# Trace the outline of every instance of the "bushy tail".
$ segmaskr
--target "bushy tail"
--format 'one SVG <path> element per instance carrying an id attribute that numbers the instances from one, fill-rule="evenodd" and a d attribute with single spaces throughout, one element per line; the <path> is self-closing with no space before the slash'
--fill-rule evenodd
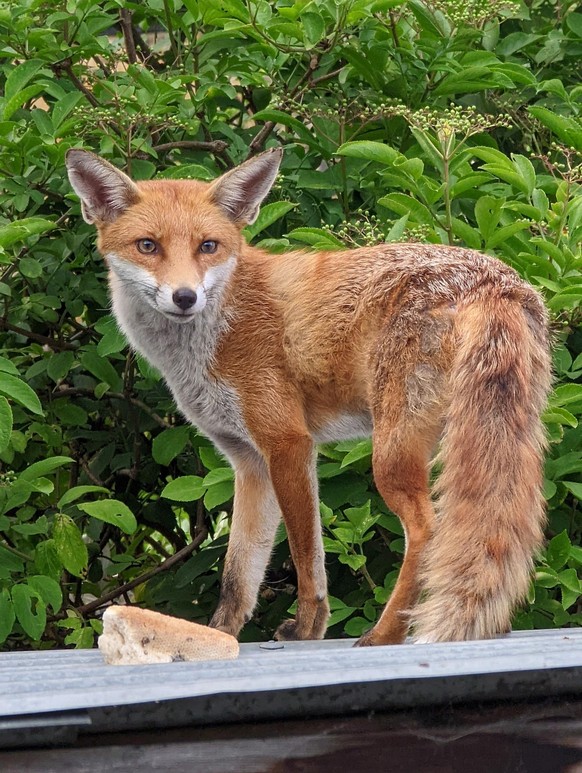
<path id="1" fill-rule="evenodd" d="M 478 300 L 459 310 L 456 321 L 459 345 L 451 376 L 451 396 L 441 448 L 443 470 L 438 482 L 437 520 L 423 572 L 425 595 L 411 616 L 417 641 L 437 641 L 487 638 L 509 630 L 512 612 L 527 592 L 535 553 L 542 543 L 545 514 L 541 491 L 544 432 L 540 418 L 550 389 L 551 371 L 546 318 L 542 304 L 532 289 L 520 288 L 518 297 L 504 297 L 501 290 L 490 289 Z"/>

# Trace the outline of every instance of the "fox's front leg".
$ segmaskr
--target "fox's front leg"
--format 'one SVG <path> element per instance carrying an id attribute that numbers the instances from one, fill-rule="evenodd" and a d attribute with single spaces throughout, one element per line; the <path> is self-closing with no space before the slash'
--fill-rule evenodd
<path id="1" fill-rule="evenodd" d="M 235 468 L 235 490 L 232 523 L 222 580 L 219 604 L 209 625 L 237 636 L 243 626 L 251 618 L 256 602 L 259 588 L 262 581 L 274 541 L 276 530 L 281 518 L 281 513 L 264 461 L 257 456 L 256 463 L 237 464 Z"/>
<path id="2" fill-rule="evenodd" d="M 298 584 L 298 605 L 295 619 L 286 621 L 276 630 L 275 637 L 280 640 L 321 639 L 325 633 L 329 612 L 323 545 L 318 503 L 316 463 L 313 443 L 309 435 L 280 436 L 268 450 L 269 467 L 272 483 L 285 521 L 292 558 L 296 569 Z"/>

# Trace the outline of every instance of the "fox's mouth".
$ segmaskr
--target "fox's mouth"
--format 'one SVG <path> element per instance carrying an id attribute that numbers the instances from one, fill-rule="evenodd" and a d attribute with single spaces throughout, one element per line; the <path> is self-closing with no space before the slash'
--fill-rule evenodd
<path id="1" fill-rule="evenodd" d="M 166 317 L 174 321 L 185 323 L 190 321 L 197 315 L 197 311 L 183 312 L 173 312 L 162 310 L 160 309 L 161 313 Z"/>

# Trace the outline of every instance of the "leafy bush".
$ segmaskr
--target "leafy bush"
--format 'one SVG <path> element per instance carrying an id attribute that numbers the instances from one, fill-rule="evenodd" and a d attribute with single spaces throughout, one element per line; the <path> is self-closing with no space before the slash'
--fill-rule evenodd
<path id="1" fill-rule="evenodd" d="M 18 0 L 0 6 L 1 70 L 0 169 L 6 181 L 0 196 L 1 329 L 0 388 L 0 641 L 9 647 L 92 646 L 100 622 L 93 615 L 107 600 L 128 595 L 152 607 L 205 622 L 216 604 L 232 494 L 232 472 L 205 439 L 176 416 L 167 389 L 147 364 L 130 354 L 109 313 L 104 265 L 95 253 L 93 229 L 82 222 L 64 171 L 64 151 L 73 146 L 91 147 L 141 179 L 159 176 L 209 179 L 262 148 L 282 144 L 286 150 L 279 184 L 247 236 L 275 250 L 307 245 L 319 248 L 407 240 L 466 245 L 498 255 L 544 292 L 555 320 L 557 386 L 545 417 L 551 442 L 545 492 L 549 503 L 548 546 L 540 561 L 528 608 L 516 615 L 517 627 L 548 627 L 581 622 L 582 439 L 582 337 L 579 326 L 582 291 L 582 166 L 582 90 L 577 75 L 582 49 L 582 14 L 569 3 L 430 0 L 178 0 L 47 2 Z M 404 546 L 400 525 L 375 492 L 370 473 L 370 442 L 330 444 L 320 450 L 321 505 L 332 600 L 331 635 L 358 635 L 376 619 L 393 586 Z M 282 529 L 255 617 L 243 633 L 247 638 L 268 637 L 293 602 L 295 580 Z"/>

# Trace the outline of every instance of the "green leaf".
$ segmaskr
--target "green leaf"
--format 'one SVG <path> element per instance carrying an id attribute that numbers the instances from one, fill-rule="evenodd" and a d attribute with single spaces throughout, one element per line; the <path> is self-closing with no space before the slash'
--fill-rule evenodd
<path id="1" fill-rule="evenodd" d="M 40 595 L 44 603 L 51 606 L 54 614 L 58 613 L 62 605 L 63 599 L 62 591 L 60 585 L 52 577 L 43 575 L 35 575 L 27 578 L 27 584 Z"/>
<path id="2" fill-rule="evenodd" d="M 293 230 L 287 234 L 289 238 L 310 245 L 319 249 L 343 249 L 346 245 L 326 230 L 318 228 L 312 228 L 302 227 Z"/>
<path id="3" fill-rule="evenodd" d="M 577 151 L 582 152 L 582 125 L 574 119 L 562 116 L 553 111 L 541 106 L 528 107 L 529 112 L 545 126 L 551 130 L 558 138 L 568 146 L 574 147 Z"/>
<path id="4" fill-rule="evenodd" d="M 166 466 L 182 452 L 186 446 L 189 438 L 190 430 L 189 426 L 180 426 L 166 429 L 154 438 L 152 445 L 152 455 L 155 461 L 161 465 Z"/>
<path id="5" fill-rule="evenodd" d="M 477 92 L 497 87 L 497 80 L 491 69 L 484 67 L 465 67 L 458 72 L 445 76 L 440 82 L 433 92 L 435 96 L 445 96 L 457 94 Z"/>
<path id="6" fill-rule="evenodd" d="M 75 359 L 73 352 L 69 351 L 64 351 L 52 354 L 47 363 L 47 374 L 53 381 L 57 382 L 63 379 L 69 372 L 74 363 Z"/>
<path id="7" fill-rule="evenodd" d="M 7 573 L 18 572 L 22 572 L 24 568 L 23 559 L 8 550 L 0 543 L 0 568 L 4 577 Z"/>
<path id="8" fill-rule="evenodd" d="M 486 242 L 486 247 L 489 249 L 493 249 L 499 245 L 504 243 L 517 232 L 528 229 L 531 224 L 527 221 L 520 220 L 498 229 L 493 234 Z"/>
<path id="9" fill-rule="evenodd" d="M 37 83 L 28 86 L 17 92 L 9 99 L 4 102 L 2 113 L 2 121 L 8 121 L 13 115 L 24 103 L 38 95 L 43 89 L 42 84 Z"/>
<path id="10" fill-rule="evenodd" d="M 203 480 L 203 485 L 207 487 L 228 481 L 234 481 L 234 472 L 232 468 L 228 466 L 221 466 L 223 467 L 216 468 L 210 471 Z"/>
<path id="11" fill-rule="evenodd" d="M 555 408 L 550 408 L 545 411 L 542 417 L 545 423 L 555 423 L 569 426 L 574 428 L 578 426 L 578 419 L 571 413 L 563 408 L 553 407 Z"/>
<path id="12" fill-rule="evenodd" d="M 0 226 L 0 248 L 6 248 L 25 240 L 31 236 L 45 233 L 55 228 L 55 223 L 44 218 L 36 217 L 29 217 Z"/>
<path id="13" fill-rule="evenodd" d="M 27 585 L 21 584 L 16 584 L 12 590 L 12 598 L 14 610 L 16 617 L 26 634 L 36 641 L 40 639 L 46 627 L 46 606 L 40 594 L 34 589 Z"/>
<path id="14" fill-rule="evenodd" d="M 42 416 L 43 412 L 39 399 L 35 392 L 23 381 L 19 378 L 5 372 L 0 372 L 0 392 L 13 400 L 35 414 Z"/>
<path id="15" fill-rule="evenodd" d="M 187 586 L 201 575 L 207 573 L 218 561 L 223 555 L 225 550 L 224 545 L 209 545 L 195 554 L 192 558 L 188 559 L 177 571 L 174 579 L 175 587 L 179 589 Z"/>
<path id="16" fill-rule="evenodd" d="M 536 584 L 544 588 L 551 588 L 556 587 L 559 583 L 559 577 L 555 571 L 543 568 L 536 571 L 535 578 Z"/>
<path id="17" fill-rule="evenodd" d="M 372 439 L 366 439 L 359 442 L 351 451 L 346 454 L 341 463 L 341 467 L 343 468 L 356 461 L 367 458 L 371 458 L 372 452 Z"/>
<path id="18" fill-rule="evenodd" d="M 204 504 L 207 509 L 210 510 L 232 499 L 234 492 L 234 487 L 233 482 L 228 480 L 221 483 L 218 483 L 208 488 L 204 497 Z"/>
<path id="19" fill-rule="evenodd" d="M 398 242 L 402 239 L 408 220 L 408 214 L 405 214 L 394 222 L 390 229 L 386 235 L 385 240 L 387 242 Z"/>
<path id="20" fill-rule="evenodd" d="M 118 391 L 122 389 L 123 384 L 121 378 L 113 366 L 106 358 L 102 357 L 95 351 L 82 353 L 80 359 L 82 366 L 100 381 L 105 383 L 114 390 Z"/>
<path id="21" fill-rule="evenodd" d="M 251 239 L 255 237 L 298 205 L 288 201 L 281 201 L 268 204 L 262 208 L 256 221 L 245 228 L 245 232 Z"/>
<path id="22" fill-rule="evenodd" d="M 19 370 L 10 360 L 3 356 L 0 356 L 0 372 L 5 372 L 14 375 L 19 376 Z"/>
<path id="23" fill-rule="evenodd" d="M 72 518 L 63 514 L 56 514 L 53 529 L 53 537 L 56 550 L 60 560 L 67 571 L 76 576 L 81 576 L 88 563 L 88 552 L 79 530 Z"/>
<path id="24" fill-rule="evenodd" d="M 400 193 L 393 193 L 378 199 L 378 204 L 390 209 L 400 215 L 408 215 L 411 220 L 417 223 L 433 225 L 434 219 L 430 211 L 425 205 L 408 195 Z"/>
<path id="25" fill-rule="evenodd" d="M 366 562 L 366 556 L 358 554 L 351 554 L 346 553 L 338 555 L 338 559 L 340 563 L 345 564 L 355 571 L 359 570 Z"/>
<path id="26" fill-rule="evenodd" d="M 564 480 L 562 483 L 578 500 L 582 502 L 582 483 L 572 481 L 568 481 Z"/>
<path id="27" fill-rule="evenodd" d="M 497 226 L 503 204 L 503 199 L 498 199 L 491 196 L 483 196 L 476 202 L 475 209 L 475 215 L 479 229 L 483 238 L 486 242 L 493 237 L 494 232 Z"/>
<path id="28" fill-rule="evenodd" d="M 20 259 L 18 266 L 20 273 L 25 277 L 31 279 L 39 278 L 43 272 L 42 264 L 34 258 L 25 257 Z"/>
<path id="29" fill-rule="evenodd" d="M 4 86 L 4 95 L 8 101 L 18 94 L 32 79 L 44 65 L 43 59 L 29 59 L 11 69 Z"/>
<path id="30" fill-rule="evenodd" d="M 34 463 L 31 465 L 19 475 L 19 480 L 24 481 L 33 481 L 38 478 L 45 476 L 51 473 L 55 470 L 74 461 L 72 458 L 64 456 L 51 457 L 51 458 Z"/>
<path id="31" fill-rule="evenodd" d="M 133 534 L 137 528 L 137 522 L 135 516 L 127 506 L 121 501 L 114 499 L 105 499 L 96 502 L 77 504 L 78 508 L 92 517 L 116 526 L 127 534 Z"/>
<path id="32" fill-rule="evenodd" d="M 0 645 L 4 642 L 8 636 L 12 631 L 13 625 L 15 621 L 15 614 L 13 605 L 9 591 L 4 587 L 0 592 Z"/>
<path id="33" fill-rule="evenodd" d="M 556 406 L 560 407 L 575 402 L 582 401 L 582 385 L 576 384 L 565 384 L 557 387 L 551 396 L 549 402 L 552 407 Z"/>
<path id="34" fill-rule="evenodd" d="M 567 531 L 565 530 L 554 537 L 549 543 L 546 550 L 546 558 L 549 565 L 556 571 L 562 568 L 568 559 L 571 548 L 571 543 Z"/>
<path id="35" fill-rule="evenodd" d="M 49 576 L 56 580 L 60 577 L 63 566 L 60 560 L 57 552 L 55 543 L 53 539 L 48 539 L 41 542 L 36 546 L 34 559 L 35 567 L 41 574 Z"/>
<path id="36" fill-rule="evenodd" d="M 65 507 L 73 502 L 75 502 L 86 494 L 108 494 L 109 490 L 101 486 L 75 486 L 64 493 L 57 503 L 57 507 L 61 510 Z"/>
<path id="37" fill-rule="evenodd" d="M 197 500 L 201 498 L 205 492 L 202 477 L 189 475 L 177 478 L 169 482 L 164 488 L 161 493 L 162 497 L 175 501 L 188 502 Z"/>
<path id="38" fill-rule="evenodd" d="M 531 161 L 525 156 L 518 154 L 512 154 L 511 158 L 516 169 L 523 179 L 527 193 L 531 196 L 533 193 L 536 183 L 536 174 L 535 169 Z"/>
<path id="39" fill-rule="evenodd" d="M 368 630 L 371 628 L 370 621 L 363 617 L 359 616 L 349 619 L 344 629 L 346 634 L 353 637 L 359 637 Z"/>
<path id="40" fill-rule="evenodd" d="M 0 396 L 0 452 L 4 451 L 10 442 L 13 424 L 13 417 L 10 405 L 4 396 Z"/>
<path id="41" fill-rule="evenodd" d="M 74 644 L 76 649 L 89 649 L 93 648 L 95 638 L 93 628 L 90 626 L 85 626 L 74 630 L 66 637 L 65 642 L 67 644 Z"/>
<path id="42" fill-rule="evenodd" d="M 302 13 L 300 18 L 303 26 L 305 43 L 307 49 L 313 48 L 323 37 L 325 33 L 325 23 L 320 13 L 310 11 Z M 314 4 L 309 4 L 309 9 L 314 8 Z"/>
<path id="43" fill-rule="evenodd" d="M 396 150 L 389 146 L 379 142 L 362 140 L 344 143 L 336 151 L 338 155 L 353 157 L 388 165 L 392 165 L 399 154 Z"/>

